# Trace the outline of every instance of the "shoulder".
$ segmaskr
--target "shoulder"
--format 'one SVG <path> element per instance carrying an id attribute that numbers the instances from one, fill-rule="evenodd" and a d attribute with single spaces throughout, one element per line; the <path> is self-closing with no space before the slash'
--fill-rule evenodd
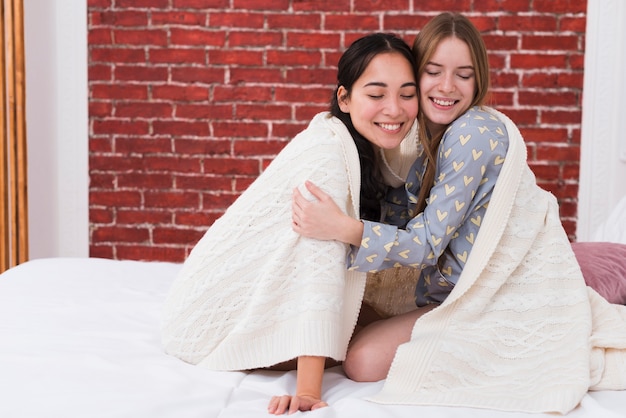
<path id="1" fill-rule="evenodd" d="M 496 114 L 489 111 L 489 108 L 479 107 L 472 107 L 454 121 L 450 125 L 445 132 L 442 141 L 451 145 L 457 142 L 464 142 L 470 137 L 475 140 L 482 139 L 486 140 L 499 141 L 503 143 L 508 143 L 509 135 L 504 121 Z"/>
<path id="2" fill-rule="evenodd" d="M 476 106 L 469 109 L 455 120 L 448 128 L 445 134 L 464 130 L 469 131 L 477 131 L 480 133 L 491 132 L 495 135 L 502 136 L 506 136 L 506 126 L 504 121 L 497 115 L 489 111 L 489 108 L 480 107 Z"/>

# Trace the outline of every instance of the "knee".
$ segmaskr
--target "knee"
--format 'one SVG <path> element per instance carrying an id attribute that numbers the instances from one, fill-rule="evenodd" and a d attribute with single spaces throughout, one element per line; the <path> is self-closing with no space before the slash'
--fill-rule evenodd
<path id="1" fill-rule="evenodd" d="M 371 347 L 365 346 L 359 346 L 349 349 L 344 362 L 343 363 L 343 369 L 348 378 L 357 382 L 374 382 L 386 378 L 386 372 L 381 372 L 380 368 L 376 359 L 376 353 Z"/>

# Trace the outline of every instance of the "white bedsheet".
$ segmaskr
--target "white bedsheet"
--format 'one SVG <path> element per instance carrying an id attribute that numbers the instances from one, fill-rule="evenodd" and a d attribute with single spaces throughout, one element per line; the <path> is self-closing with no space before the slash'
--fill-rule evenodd
<path id="1" fill-rule="evenodd" d="M 0 275 L 0 418 L 103 417 L 123 417 L 142 418 L 177 417 L 221 418 L 268 417 L 266 407 L 270 396 L 291 392 L 295 386 L 295 372 L 214 372 L 187 364 L 163 353 L 160 343 L 160 312 L 162 303 L 180 265 L 169 263 L 58 258 L 29 261 Z M 310 417 L 411 418 L 418 417 L 441 418 L 447 417 L 480 418 L 554 417 L 554 415 L 534 415 L 465 408 L 450 408 L 375 404 L 362 399 L 381 390 L 382 383 L 355 383 L 346 378 L 338 366 L 325 373 L 323 397 L 331 406 L 305 414 Z M 568 414 L 568 418 L 590 417 L 594 418 L 626 417 L 626 391 L 614 392 L 588 393 L 578 408 Z"/>

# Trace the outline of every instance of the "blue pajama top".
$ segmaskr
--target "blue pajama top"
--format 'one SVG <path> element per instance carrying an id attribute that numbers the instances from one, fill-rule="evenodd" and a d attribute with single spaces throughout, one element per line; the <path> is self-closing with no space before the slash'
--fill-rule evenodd
<path id="1" fill-rule="evenodd" d="M 409 172 L 405 185 L 389 190 L 383 206 L 382 223 L 364 221 L 364 230 L 360 247 L 352 247 L 347 260 L 348 268 L 368 273 L 398 266 L 408 266 L 422 269 L 415 291 L 416 303 L 420 307 L 430 303 L 441 303 L 456 284 L 473 246 L 508 149 L 508 135 L 504 124 L 495 116 L 477 106 L 470 109 L 451 124 L 445 132 L 438 149 L 438 160 L 434 183 L 427 200 L 427 205 L 422 213 L 415 213 L 416 205 L 426 161 L 424 153 L 419 156 Z"/>

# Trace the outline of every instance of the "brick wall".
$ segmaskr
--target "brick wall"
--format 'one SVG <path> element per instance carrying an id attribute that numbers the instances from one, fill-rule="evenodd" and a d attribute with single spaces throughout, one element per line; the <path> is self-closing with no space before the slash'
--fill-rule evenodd
<path id="1" fill-rule="evenodd" d="M 492 68 L 492 104 L 516 121 L 527 141 L 530 164 L 541 185 L 555 194 L 561 205 L 561 218 L 572 239 L 576 228 L 586 1 L 568 0 L 156 0 L 89 0 L 89 80 L 90 254 L 100 258 L 181 261 L 208 227 L 316 112 L 325 110 L 335 82 L 335 65 L 342 51 L 355 39 L 374 30 L 400 33 L 410 43 L 426 21 L 442 10 L 464 11 L 484 34 Z"/>

